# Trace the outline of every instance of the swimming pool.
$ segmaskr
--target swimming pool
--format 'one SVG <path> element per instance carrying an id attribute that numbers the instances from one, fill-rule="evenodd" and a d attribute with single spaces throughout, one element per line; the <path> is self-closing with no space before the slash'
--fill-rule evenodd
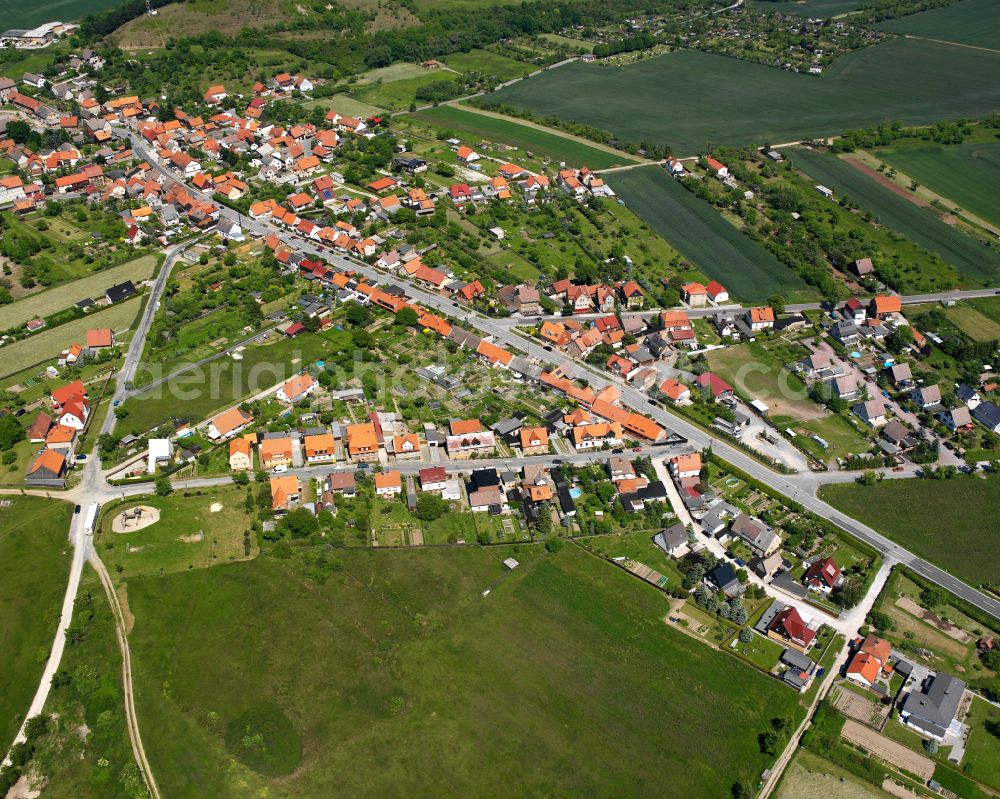
<path id="1" fill-rule="evenodd" d="M 574 487 L 569 489 L 569 493 L 571 497 L 575 499 L 580 497 L 582 495 L 582 491 L 578 488 Z"/>
<path id="2" fill-rule="evenodd" d="M 861 357 L 861 352 L 859 351 L 853 351 L 849 353 L 851 357 L 856 359 Z"/>

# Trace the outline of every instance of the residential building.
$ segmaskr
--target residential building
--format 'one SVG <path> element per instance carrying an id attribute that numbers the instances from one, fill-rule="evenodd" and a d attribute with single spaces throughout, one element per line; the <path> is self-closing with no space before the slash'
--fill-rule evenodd
<path id="1" fill-rule="evenodd" d="M 379 472 L 374 475 L 374 480 L 376 495 L 386 497 L 396 496 L 401 494 L 402 490 L 402 485 L 401 474 L 399 470 L 390 470 L 383 472 Z"/>
<path id="2" fill-rule="evenodd" d="M 532 427 L 530 428 L 522 428 L 519 432 L 521 450 L 523 456 L 539 455 L 548 454 L 549 448 L 549 444 L 548 433 L 545 427 Z"/>
<path id="3" fill-rule="evenodd" d="M 253 467 L 253 456 L 251 439 L 247 437 L 239 437 L 231 440 L 229 450 L 229 466 L 231 471 L 250 471 Z"/>
<path id="4" fill-rule="evenodd" d="M 284 383 L 277 391 L 276 395 L 279 401 L 289 404 L 293 404 L 305 398 L 315 390 L 318 384 L 311 374 L 305 373 L 293 377 Z"/>
<path id="5" fill-rule="evenodd" d="M 302 444 L 307 464 L 331 462 L 336 461 L 336 439 L 332 433 L 317 433 L 304 436 Z"/>
<path id="6" fill-rule="evenodd" d="M 240 432 L 253 422 L 253 417 L 236 406 L 216 416 L 208 425 L 208 435 L 211 440 L 216 441 L 222 439 L 230 438 Z"/>
<path id="7" fill-rule="evenodd" d="M 441 466 L 423 468 L 417 473 L 422 491 L 440 492 L 445 489 L 447 482 L 447 476 L 445 468 Z"/>
<path id="8" fill-rule="evenodd" d="M 370 422 L 366 423 L 347 425 L 346 436 L 348 454 L 352 460 L 360 462 L 368 462 L 377 460 L 379 447 L 378 436 L 374 424 Z"/>
<path id="9" fill-rule="evenodd" d="M 843 583 L 843 577 L 840 570 L 836 565 L 832 558 L 828 557 L 812 564 L 805 572 L 803 578 L 803 584 L 810 589 L 825 594 L 829 594 Z"/>
<path id="10" fill-rule="evenodd" d="M 766 627 L 768 637 L 801 652 L 806 652 L 812 645 L 816 637 L 816 631 L 810 628 L 806 619 L 804 619 L 796 608 L 788 606 L 777 613 Z"/>
<path id="11" fill-rule="evenodd" d="M 270 478 L 270 487 L 272 499 L 272 510 L 278 514 L 284 514 L 295 504 L 299 502 L 301 494 L 301 485 L 297 476 L 290 475 L 276 476 Z"/>
<path id="12" fill-rule="evenodd" d="M 966 686 L 963 681 L 946 673 L 938 672 L 936 675 L 926 678 L 920 689 L 911 691 L 899 707 L 900 721 L 924 735 L 941 742 L 950 734 L 956 736 L 961 734 L 962 726 L 956 718 Z"/>
<path id="13" fill-rule="evenodd" d="M 279 437 L 275 438 L 264 438 L 257 444 L 262 467 L 269 470 L 281 467 L 286 468 L 292 464 L 293 443 L 290 437 Z"/>

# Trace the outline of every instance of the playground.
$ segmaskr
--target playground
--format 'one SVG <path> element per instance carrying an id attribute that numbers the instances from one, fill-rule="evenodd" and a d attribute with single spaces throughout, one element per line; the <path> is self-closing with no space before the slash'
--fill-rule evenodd
<path id="1" fill-rule="evenodd" d="M 112 532 L 120 534 L 129 533 L 141 530 L 154 524 L 160 520 L 160 511 L 152 506 L 141 505 L 126 509 L 115 515 L 112 522 Z"/>

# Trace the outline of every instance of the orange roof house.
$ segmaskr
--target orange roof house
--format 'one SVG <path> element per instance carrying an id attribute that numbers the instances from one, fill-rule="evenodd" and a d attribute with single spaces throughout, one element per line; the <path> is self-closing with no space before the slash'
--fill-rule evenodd
<path id="1" fill-rule="evenodd" d="M 876 681 L 881 670 L 881 664 L 879 660 L 871 655 L 863 652 L 859 652 L 854 655 L 846 670 L 845 676 L 855 682 L 860 683 L 869 687 Z"/>
<path id="2" fill-rule="evenodd" d="M 213 439 L 224 438 L 234 434 L 252 422 L 254 418 L 249 414 L 245 413 L 238 407 L 233 407 L 215 417 L 209 424 L 209 437 Z"/>
<path id="3" fill-rule="evenodd" d="M 896 295 L 881 295 L 873 298 L 870 303 L 870 313 L 874 316 L 882 316 L 901 312 L 901 298 Z"/>
<path id="4" fill-rule="evenodd" d="M 375 473 L 374 480 L 376 494 L 383 495 L 401 493 L 402 483 L 401 478 L 401 474 L 399 470 L 390 470 L 385 472 Z"/>
<path id="5" fill-rule="evenodd" d="M 86 346 L 91 349 L 108 348 L 114 346 L 114 336 L 113 331 L 109 328 L 100 328 L 96 329 L 89 329 L 86 333 Z"/>
<path id="6" fill-rule="evenodd" d="M 374 426 L 371 422 L 349 425 L 346 432 L 348 451 L 351 457 L 364 457 L 377 456 L 378 448 L 378 437 Z"/>
<path id="7" fill-rule="evenodd" d="M 454 436 L 458 436 L 478 433 L 482 431 L 482 425 L 479 419 L 474 419 L 470 420 L 452 420 L 450 424 L 450 433 Z"/>
<path id="8" fill-rule="evenodd" d="M 336 450 L 336 440 L 332 433 L 322 433 L 324 434 L 309 435 L 305 436 L 303 440 L 305 455 L 307 462 L 313 462 L 328 461 L 335 458 Z"/>
<path id="9" fill-rule="evenodd" d="M 243 437 L 237 437 L 230 441 L 229 454 L 229 459 L 230 469 L 235 471 L 239 470 L 243 471 L 251 469 L 253 464 L 251 439 Z"/>
<path id="10" fill-rule="evenodd" d="M 270 486 L 272 498 L 272 509 L 277 512 L 284 512 L 288 510 L 293 502 L 298 501 L 301 493 L 301 488 L 298 478 L 292 475 L 283 476 L 270 478 Z"/>
<path id="11" fill-rule="evenodd" d="M 281 438 L 266 438 L 259 442 L 259 450 L 262 465 L 266 468 L 272 468 L 279 465 L 289 465 L 292 460 L 292 439 L 285 437 Z"/>
<path id="12" fill-rule="evenodd" d="M 521 448 L 524 455 L 530 455 L 538 453 L 547 453 L 549 444 L 548 433 L 545 427 L 531 427 L 529 428 L 523 428 L 519 431 Z"/>

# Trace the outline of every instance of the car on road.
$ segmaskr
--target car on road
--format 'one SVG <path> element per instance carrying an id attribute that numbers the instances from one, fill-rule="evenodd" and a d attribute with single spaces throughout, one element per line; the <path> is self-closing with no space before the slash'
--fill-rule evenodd
<path id="1" fill-rule="evenodd" d="M 637 453 L 642 452 L 642 448 L 641 446 L 637 446 L 632 448 L 632 451 Z"/>
<path id="2" fill-rule="evenodd" d="M 77 504 L 76 504 L 74 508 L 74 514 L 79 514 L 81 511 L 81 505 Z"/>
<path id="3" fill-rule="evenodd" d="M 272 468 L 272 473 L 277 474 L 284 473 L 288 471 L 288 466 L 283 464 L 279 464 Z"/>
<path id="4" fill-rule="evenodd" d="M 80 453 L 75 456 L 75 460 L 78 462 L 82 462 L 86 461 L 87 457 L 87 455 L 83 453 Z"/>
<path id="5" fill-rule="evenodd" d="M 891 395 L 890 394 L 887 390 L 884 390 L 880 393 L 887 399 L 891 399 Z"/>
<path id="6" fill-rule="evenodd" d="M 113 402 L 113 407 L 118 407 L 120 403 L 120 400 L 116 399 Z"/>
<path id="7" fill-rule="evenodd" d="M 623 448 L 614 448 L 616 449 L 612 449 L 612 454 L 621 454 L 625 451 L 624 450 Z"/>
<path id="8" fill-rule="evenodd" d="M 544 344 L 543 349 L 550 352 L 554 350 L 553 349 L 552 345 L 545 345 Z"/>

